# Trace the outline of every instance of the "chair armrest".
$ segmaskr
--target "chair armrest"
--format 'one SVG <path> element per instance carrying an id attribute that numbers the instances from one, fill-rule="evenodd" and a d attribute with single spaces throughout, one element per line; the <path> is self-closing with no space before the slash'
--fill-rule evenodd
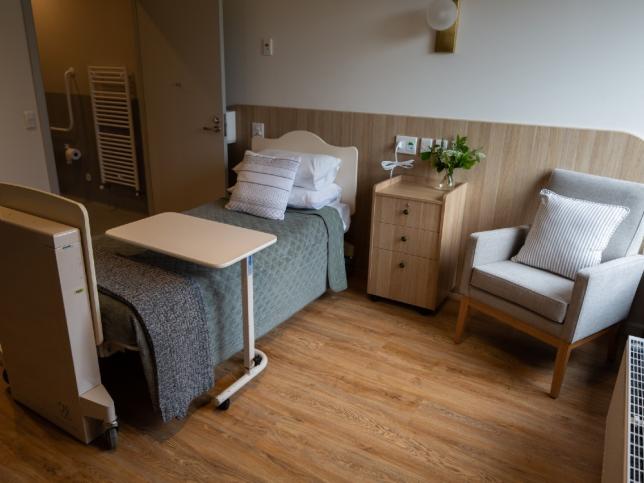
<path id="1" fill-rule="evenodd" d="M 464 262 L 460 282 L 460 293 L 467 295 L 469 292 L 469 287 L 472 269 L 476 267 L 496 262 L 508 260 L 515 255 L 523 244 L 529 228 L 530 227 L 526 225 L 473 233 L 469 236 L 465 252 Z"/>
<path id="2" fill-rule="evenodd" d="M 580 270 L 576 275 L 571 300 L 565 320 L 566 329 L 563 335 L 569 342 L 575 342 L 602 330 L 623 320 L 627 317 L 644 270 L 644 255 L 636 255 L 621 258 Z"/>

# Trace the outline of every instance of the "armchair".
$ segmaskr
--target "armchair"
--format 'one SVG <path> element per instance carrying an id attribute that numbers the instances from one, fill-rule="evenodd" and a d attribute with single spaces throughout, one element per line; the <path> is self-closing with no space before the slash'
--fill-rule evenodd
<path id="1" fill-rule="evenodd" d="M 644 230 L 644 185 L 640 184 L 557 169 L 553 172 L 548 185 L 549 189 L 561 195 L 604 203 L 624 205 L 630 208 L 630 213 L 619 227 L 602 255 L 602 264 L 579 270 L 573 281 L 556 274 L 511 261 L 523 244 L 529 228 L 525 226 L 473 233 L 468 240 L 459 290 L 462 296 L 455 332 L 455 342 L 460 344 L 471 308 L 481 311 L 556 348 L 557 352 L 550 394 L 554 398 L 558 398 L 571 350 L 616 329 L 619 322 L 626 318 L 644 270 L 644 256 L 638 255 Z"/>

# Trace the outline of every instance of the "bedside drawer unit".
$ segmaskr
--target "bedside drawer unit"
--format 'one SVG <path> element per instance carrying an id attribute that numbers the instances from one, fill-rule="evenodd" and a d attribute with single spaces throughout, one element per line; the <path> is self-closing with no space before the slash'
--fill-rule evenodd
<path id="1" fill-rule="evenodd" d="M 408 227 L 434 231 L 438 231 L 440 226 L 441 204 L 423 202 L 377 195 L 375 205 L 376 221 L 391 224 Z"/>
<path id="2" fill-rule="evenodd" d="M 435 294 L 436 289 L 435 280 L 432 275 L 436 269 L 436 261 L 418 257 L 403 253 L 380 249 L 376 249 L 371 254 L 374 258 L 375 266 L 372 283 L 374 289 L 373 294 L 405 303 L 422 307 L 428 306 Z"/>
<path id="3" fill-rule="evenodd" d="M 450 191 L 437 190 L 421 179 L 408 176 L 398 176 L 375 185 L 373 195 L 369 267 L 368 293 L 427 309 L 436 310 L 455 286 L 459 252 L 462 241 L 462 222 L 468 185 L 462 183 Z"/>
<path id="4" fill-rule="evenodd" d="M 373 243 L 374 247 L 430 259 L 437 260 L 438 232 L 407 227 L 380 222 L 374 224 L 374 238 Z"/>

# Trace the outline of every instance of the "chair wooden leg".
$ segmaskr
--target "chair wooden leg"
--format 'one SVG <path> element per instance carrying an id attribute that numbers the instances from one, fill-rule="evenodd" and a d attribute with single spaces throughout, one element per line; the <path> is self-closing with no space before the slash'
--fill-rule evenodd
<path id="1" fill-rule="evenodd" d="M 565 373 L 572 348 L 571 344 L 563 343 L 558 347 L 554 370 L 550 393 L 551 397 L 556 399 L 559 395 L 565 374 Z"/>
<path id="2" fill-rule="evenodd" d="M 469 298 L 464 296 L 463 297 L 460 303 L 459 312 L 455 330 L 454 340 L 457 345 L 462 341 L 462 337 L 464 332 L 469 312 Z"/>

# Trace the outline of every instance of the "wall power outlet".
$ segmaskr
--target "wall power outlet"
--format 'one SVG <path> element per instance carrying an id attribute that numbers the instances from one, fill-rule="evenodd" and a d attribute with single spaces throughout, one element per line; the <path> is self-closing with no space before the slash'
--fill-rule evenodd
<path id="1" fill-rule="evenodd" d="M 396 146 L 402 142 L 402 146 L 399 148 L 398 153 L 413 155 L 416 155 L 417 151 L 418 141 L 418 137 L 411 137 L 407 136 L 397 135 L 396 138 Z"/>

